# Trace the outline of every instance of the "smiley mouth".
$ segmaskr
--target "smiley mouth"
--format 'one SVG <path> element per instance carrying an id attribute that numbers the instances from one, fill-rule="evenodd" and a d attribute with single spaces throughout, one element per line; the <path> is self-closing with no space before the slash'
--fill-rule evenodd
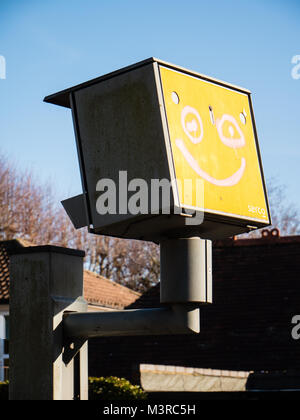
<path id="1" fill-rule="evenodd" d="M 201 177 L 207 181 L 217 186 L 223 186 L 227 187 L 236 185 L 239 182 L 243 175 L 246 167 L 246 162 L 245 158 L 241 158 L 241 165 L 239 169 L 235 173 L 229 177 L 224 179 L 217 179 L 211 176 L 200 167 L 198 163 L 186 147 L 182 139 L 176 139 L 175 142 L 177 147 L 179 148 L 190 167 Z"/>

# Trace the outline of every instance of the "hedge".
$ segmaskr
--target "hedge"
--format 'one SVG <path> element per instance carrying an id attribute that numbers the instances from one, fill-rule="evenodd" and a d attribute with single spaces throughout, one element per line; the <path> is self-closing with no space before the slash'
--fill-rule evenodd
<path id="1" fill-rule="evenodd" d="M 127 379 L 121 378 L 111 376 L 109 377 L 99 377 L 101 378 L 91 377 L 89 379 L 89 400 L 129 400 L 146 399 L 147 395 L 143 389 L 136 385 L 132 385 Z"/>
<path id="2" fill-rule="evenodd" d="M 127 379 L 121 378 L 110 376 L 112 377 L 89 377 L 89 400 L 131 400 L 146 399 L 147 395 L 142 388 L 136 385 L 132 385 Z M 0 400 L 8 400 L 8 382 L 0 382 Z"/>

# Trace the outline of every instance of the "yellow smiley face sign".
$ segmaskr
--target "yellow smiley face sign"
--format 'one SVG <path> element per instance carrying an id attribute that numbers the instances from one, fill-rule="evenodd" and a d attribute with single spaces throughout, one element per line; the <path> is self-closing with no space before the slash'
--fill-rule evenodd
<path id="1" fill-rule="evenodd" d="M 269 216 L 256 141 L 249 96 L 246 92 L 186 74 L 160 65 L 161 79 L 176 179 L 183 185 L 186 180 L 203 180 L 204 194 L 200 200 L 195 193 L 187 202 L 182 190 L 179 189 L 179 200 L 181 206 L 193 209 L 203 210 L 208 213 L 256 221 L 262 223 L 269 224 Z"/>

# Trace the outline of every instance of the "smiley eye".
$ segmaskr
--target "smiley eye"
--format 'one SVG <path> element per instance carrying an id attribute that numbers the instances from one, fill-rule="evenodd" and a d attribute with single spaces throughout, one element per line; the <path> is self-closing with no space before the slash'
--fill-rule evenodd
<path id="1" fill-rule="evenodd" d="M 235 131 L 233 126 L 231 124 L 228 129 L 229 133 L 231 138 L 233 138 L 234 134 L 234 130 Z"/>
<path id="2" fill-rule="evenodd" d="M 196 144 L 200 143 L 203 137 L 203 125 L 202 120 L 197 110 L 189 106 L 187 106 L 182 110 L 181 117 L 181 123 L 185 133 L 194 144 Z"/>
<path id="3" fill-rule="evenodd" d="M 219 136 L 221 141 L 227 146 L 235 149 L 240 148 L 245 146 L 245 138 L 243 133 L 234 117 L 228 114 L 224 114 L 221 119 L 216 121 L 216 125 Z M 230 136 L 224 134 L 225 122 L 228 127 L 227 129 Z M 239 137 L 235 137 L 236 132 Z"/>
<path id="4" fill-rule="evenodd" d="M 189 132 L 193 132 L 196 133 L 198 129 L 198 125 L 195 119 L 194 118 L 191 122 L 187 122 L 186 125 L 187 129 Z"/>

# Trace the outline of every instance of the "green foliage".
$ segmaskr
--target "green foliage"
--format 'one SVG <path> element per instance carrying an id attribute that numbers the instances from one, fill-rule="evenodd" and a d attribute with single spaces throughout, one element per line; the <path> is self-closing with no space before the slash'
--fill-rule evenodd
<path id="1" fill-rule="evenodd" d="M 110 376 L 112 377 L 102 377 L 98 378 L 94 377 L 89 377 L 89 400 L 131 400 L 146 399 L 147 395 L 140 386 L 132 385 L 127 379 Z"/>
<path id="2" fill-rule="evenodd" d="M 94 377 L 89 377 L 89 400 L 138 400 L 147 398 L 147 394 L 143 391 L 141 387 L 132 384 L 127 380 L 123 378 L 113 377 L 108 377 L 106 378 L 102 377 L 98 378 Z M 4 382 L 0 382 L 0 401 L 8 400 L 8 381 Z"/>
<path id="3" fill-rule="evenodd" d="M 4 382 L 0 382 L 0 401 L 3 401 L 8 400 L 8 381 Z"/>

